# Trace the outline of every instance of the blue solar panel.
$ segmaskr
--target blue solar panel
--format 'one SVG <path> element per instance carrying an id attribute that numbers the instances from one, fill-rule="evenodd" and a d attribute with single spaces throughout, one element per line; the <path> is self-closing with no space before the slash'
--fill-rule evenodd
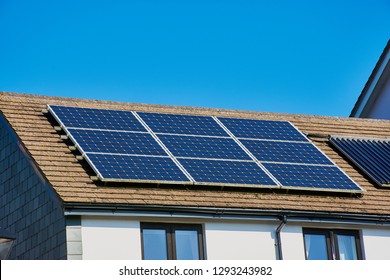
<path id="1" fill-rule="evenodd" d="M 330 191 L 362 191 L 362 189 L 357 185 L 340 170 L 335 166 L 315 166 L 291 164 L 285 164 L 263 163 L 264 167 L 281 183 L 283 187 L 290 187 L 306 189 L 321 190 L 326 189 Z"/>
<path id="2" fill-rule="evenodd" d="M 282 187 L 287 188 L 356 192 L 362 190 L 323 154 L 302 134 L 290 122 L 245 119 L 221 118 L 215 119 L 209 116 L 196 116 L 139 112 L 135 114 L 128 111 L 107 110 L 58 106 L 47 106 L 50 111 L 82 153 L 100 178 L 106 181 L 129 181 L 134 182 L 177 183 L 182 184 L 192 183 L 218 185 Z M 280 182 L 280 186 L 271 178 L 275 178 Z M 268 173 L 261 169 L 261 165 L 267 169 Z M 147 125 L 151 130 L 144 128 L 143 123 Z M 239 145 L 244 145 L 249 154 Z M 161 140 L 156 142 L 155 135 Z M 237 144 L 237 138 L 242 144 Z"/>
<path id="3" fill-rule="evenodd" d="M 228 129 L 238 138 L 266 139 L 274 140 L 295 141 L 301 141 L 308 142 L 307 138 L 302 135 L 297 129 L 288 122 L 282 121 L 257 120 L 247 119 L 225 118 L 217 117 L 224 125 Z"/>
<path id="4" fill-rule="evenodd" d="M 200 182 L 214 184 L 251 185 L 277 187 L 276 183 L 254 162 L 231 161 L 213 160 L 187 159 L 178 159 L 184 168 L 189 172 L 196 182 Z"/>
<path id="5" fill-rule="evenodd" d="M 331 137 L 330 141 L 336 148 L 353 162 L 367 175 L 380 186 L 386 187 L 390 187 L 390 141 L 383 139 L 356 138 L 344 137 Z"/>
<path id="6" fill-rule="evenodd" d="M 220 136 L 228 136 L 228 135 L 211 116 L 192 116 L 186 115 L 164 114 L 153 113 L 137 112 L 138 114 L 152 130 L 156 133 L 180 134 L 197 135 Z"/>
<path id="7" fill-rule="evenodd" d="M 323 164 L 333 165 L 333 163 L 312 144 L 309 142 L 302 143 L 300 142 L 286 142 L 272 141 L 250 140 L 240 140 L 243 145 L 260 161 L 291 163 Z"/>
<path id="8" fill-rule="evenodd" d="M 68 132 L 73 141 L 78 145 L 83 152 L 115 153 L 126 154 L 153 155 L 159 155 L 168 156 L 167 154 L 152 136 L 148 133 L 123 132 L 113 131 L 85 130 L 77 129 L 68 129 Z"/>
<path id="9" fill-rule="evenodd" d="M 146 132 L 146 130 L 143 126 L 134 116 L 131 112 L 127 111 L 113 110 L 109 110 L 86 108 L 71 107 L 50 105 L 49 109 L 52 113 L 63 126 L 67 128 L 83 128 L 115 130 L 136 131 L 142 131 Z"/>
<path id="10" fill-rule="evenodd" d="M 194 136 L 161 135 L 159 134 L 159 138 L 170 151 L 174 156 L 181 157 L 206 158 L 229 159 L 233 159 L 252 160 L 237 143 L 233 139 L 229 138 L 204 137 Z"/>
<path id="11" fill-rule="evenodd" d="M 189 183 L 190 181 L 171 159 L 167 157 L 155 157 L 116 155 L 104 154 L 96 154 L 86 153 L 87 160 L 90 160 L 95 168 L 101 176 L 103 181 L 122 180 L 140 181 L 163 182 L 174 182 Z"/>

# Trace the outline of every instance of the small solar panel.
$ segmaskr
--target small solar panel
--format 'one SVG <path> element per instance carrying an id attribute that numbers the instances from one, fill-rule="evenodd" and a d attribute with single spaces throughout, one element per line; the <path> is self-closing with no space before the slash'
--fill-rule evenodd
<path id="1" fill-rule="evenodd" d="M 113 110 L 73 107 L 50 105 L 49 104 L 48 109 L 65 128 L 84 128 L 104 130 L 102 129 L 111 130 L 140 131 L 146 132 L 146 130 L 143 126 L 134 116 L 131 112 L 127 111 Z"/>
<path id="2" fill-rule="evenodd" d="M 159 138 L 175 157 L 181 157 L 203 158 L 226 159 L 232 159 L 251 160 L 247 153 L 231 138 L 202 137 L 196 136 L 161 135 L 158 135 Z"/>
<path id="3" fill-rule="evenodd" d="M 253 140 L 240 140 L 243 145 L 261 162 L 272 162 L 295 163 L 318 164 L 328 164 L 333 165 L 333 163 L 323 154 L 310 142 L 285 142 L 275 141 Z"/>
<path id="4" fill-rule="evenodd" d="M 384 139 L 361 138 L 347 137 L 343 137 L 331 136 L 330 141 L 338 150 L 352 161 L 360 169 L 380 186 L 385 187 L 390 187 L 390 139 Z"/>
<path id="5" fill-rule="evenodd" d="M 68 129 L 68 132 L 74 143 L 78 146 L 82 152 L 114 153 L 127 154 L 150 155 L 156 155 L 169 156 L 157 142 L 149 133 L 138 133 L 134 132 L 112 131 L 91 130 L 73 129 Z"/>
<path id="6" fill-rule="evenodd" d="M 166 114 L 152 113 L 138 112 L 138 114 L 142 119 L 151 129 L 155 133 L 181 134 L 194 135 L 222 136 L 229 136 L 218 124 L 212 117 L 208 116 L 192 116 L 188 115 Z"/>
<path id="7" fill-rule="evenodd" d="M 191 159 L 178 159 L 184 168 L 189 172 L 196 182 L 201 183 L 217 184 L 219 185 L 223 184 L 232 185 L 253 185 L 262 186 L 277 187 L 276 183 L 254 162 L 231 161 L 213 160 Z"/>
<path id="8" fill-rule="evenodd" d="M 263 163 L 264 167 L 282 184 L 282 187 L 289 188 L 336 191 L 357 192 L 361 191 L 362 189 L 348 177 L 338 168 L 335 166 L 317 166 L 309 165 L 287 164 Z"/>
<path id="9" fill-rule="evenodd" d="M 295 127 L 288 122 L 284 121 L 256 120 L 250 119 L 224 118 L 218 117 L 225 127 L 231 131 L 237 138 L 244 138 L 276 140 L 291 141 L 301 141 L 308 142 L 307 138 L 300 133 Z"/>
<path id="10" fill-rule="evenodd" d="M 137 156 L 102 154 L 98 154 L 86 153 L 87 160 L 91 162 L 93 167 L 99 175 L 103 181 L 125 181 L 129 180 L 136 182 L 178 183 L 191 183 L 191 182 L 172 160 L 171 158 L 165 157 Z"/>

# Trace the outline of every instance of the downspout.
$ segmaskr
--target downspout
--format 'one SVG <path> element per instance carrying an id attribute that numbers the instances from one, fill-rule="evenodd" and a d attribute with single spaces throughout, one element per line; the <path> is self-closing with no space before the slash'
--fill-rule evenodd
<path id="1" fill-rule="evenodd" d="M 283 260 L 282 248 L 281 239 L 280 233 L 282 229 L 283 229 L 287 222 L 287 215 L 283 214 L 281 218 L 281 222 L 277 228 L 275 232 L 276 234 L 276 245 L 275 243 L 277 255 L 277 260 Z"/>

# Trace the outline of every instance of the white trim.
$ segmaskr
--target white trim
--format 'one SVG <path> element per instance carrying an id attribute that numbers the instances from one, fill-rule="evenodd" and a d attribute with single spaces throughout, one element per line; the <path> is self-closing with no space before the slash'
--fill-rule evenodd
<path id="1" fill-rule="evenodd" d="M 182 220 L 187 221 L 190 219 L 198 222 L 213 221 L 257 221 L 280 222 L 279 216 L 270 214 L 269 216 L 256 216 L 241 214 L 242 215 L 226 214 L 217 215 L 219 214 L 175 213 L 174 211 L 164 212 L 152 212 L 144 211 L 146 212 L 139 211 L 129 212 L 125 211 L 99 210 L 68 210 L 64 209 L 64 216 L 85 216 L 92 217 L 90 216 L 101 217 L 128 217 L 150 220 L 148 219 L 157 220 L 163 219 L 166 221 L 175 220 Z M 390 222 L 384 220 L 383 222 L 377 221 L 350 220 L 350 219 L 343 220 L 330 217 L 326 218 L 310 217 L 306 218 L 292 217 L 288 216 L 289 223 L 301 223 L 304 225 L 315 223 L 320 224 L 339 225 L 369 225 L 377 227 L 390 227 Z"/>
<path id="2" fill-rule="evenodd" d="M 363 110 L 364 110 L 367 104 L 374 92 L 379 81 L 383 76 L 383 73 L 386 67 L 389 63 L 390 57 L 390 51 L 388 51 L 386 55 L 376 73 L 369 86 L 365 92 L 363 99 L 360 103 L 355 113 L 352 117 L 362 117 Z"/>

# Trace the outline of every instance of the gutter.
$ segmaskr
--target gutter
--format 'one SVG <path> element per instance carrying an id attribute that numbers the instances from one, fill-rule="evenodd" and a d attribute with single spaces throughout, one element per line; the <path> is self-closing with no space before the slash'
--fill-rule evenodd
<path id="1" fill-rule="evenodd" d="M 63 203 L 65 216 L 79 215 L 86 216 L 113 216 L 134 217 L 149 218 L 147 217 L 172 218 L 216 219 L 247 220 L 253 221 L 258 220 L 280 221 L 281 214 L 289 217 L 289 221 L 300 222 L 322 222 L 346 224 L 382 225 L 390 227 L 390 215 L 349 213 L 314 211 L 283 210 L 261 209 L 229 208 L 197 207 L 173 206 L 139 205 L 117 204 L 100 204 L 78 203 Z"/>
<path id="2" fill-rule="evenodd" d="M 277 259 L 278 260 L 283 260 L 282 248 L 281 239 L 280 233 L 282 229 L 283 229 L 287 222 L 287 215 L 282 215 L 281 220 L 281 222 L 277 228 L 275 232 L 276 242 L 275 247 L 276 245 Z"/>

